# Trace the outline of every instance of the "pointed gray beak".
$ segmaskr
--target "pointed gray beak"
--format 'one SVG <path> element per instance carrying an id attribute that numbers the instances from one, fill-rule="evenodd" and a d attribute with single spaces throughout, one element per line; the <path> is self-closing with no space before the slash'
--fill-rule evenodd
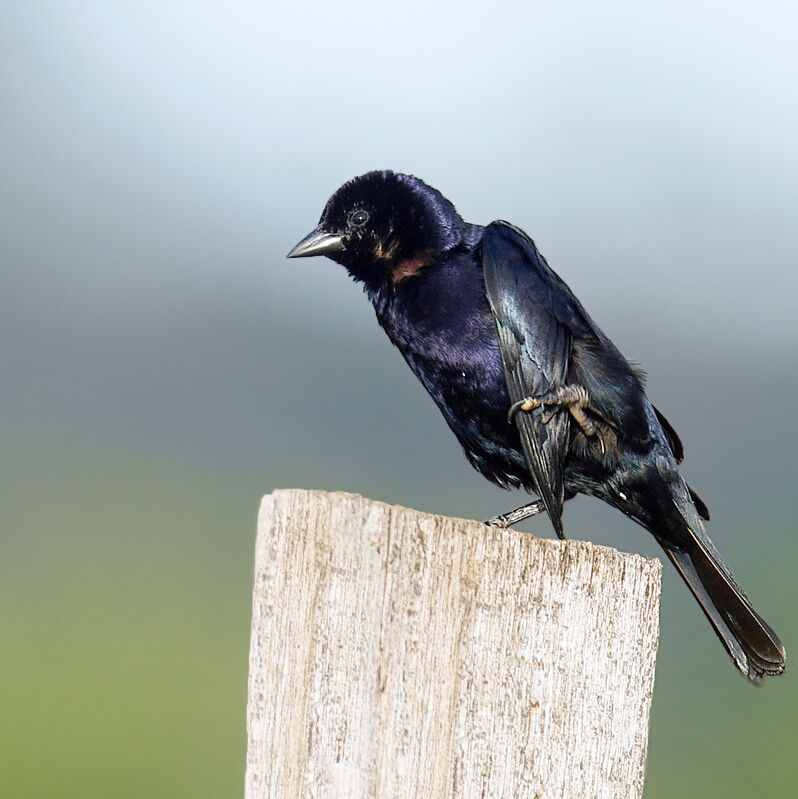
<path id="1" fill-rule="evenodd" d="M 341 236 L 336 234 L 329 233 L 318 227 L 298 243 L 287 255 L 288 258 L 306 257 L 320 255 L 328 255 L 332 253 L 343 251 L 345 248 Z"/>

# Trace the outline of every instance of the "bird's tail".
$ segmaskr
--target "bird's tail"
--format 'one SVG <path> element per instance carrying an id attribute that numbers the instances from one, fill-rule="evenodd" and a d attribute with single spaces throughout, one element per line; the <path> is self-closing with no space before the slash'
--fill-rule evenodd
<path id="1" fill-rule="evenodd" d="M 698 522 L 699 532 L 695 532 L 689 524 L 684 523 L 685 531 L 679 538 L 678 546 L 657 536 L 660 543 L 699 603 L 718 636 L 742 673 L 755 683 L 760 683 L 765 676 L 782 674 L 785 668 L 785 649 L 776 634 L 754 609 Z"/>

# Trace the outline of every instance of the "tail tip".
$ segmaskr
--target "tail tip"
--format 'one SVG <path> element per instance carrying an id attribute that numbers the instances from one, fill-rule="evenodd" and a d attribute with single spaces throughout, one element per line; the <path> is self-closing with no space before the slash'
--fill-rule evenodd
<path id="1" fill-rule="evenodd" d="M 743 662 L 737 662 L 738 666 L 744 675 L 753 683 L 757 685 L 762 685 L 766 677 L 782 676 L 786 670 L 786 651 L 779 640 L 776 645 L 766 658 L 761 655 L 749 652 Z"/>

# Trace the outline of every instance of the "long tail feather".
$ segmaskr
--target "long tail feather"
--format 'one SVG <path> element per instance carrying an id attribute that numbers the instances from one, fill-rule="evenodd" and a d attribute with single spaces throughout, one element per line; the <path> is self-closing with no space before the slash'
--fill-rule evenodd
<path id="1" fill-rule="evenodd" d="M 677 548 L 660 540 L 661 544 L 701 606 L 720 639 L 740 670 L 753 682 L 758 683 L 766 676 L 784 673 L 786 653 L 781 641 L 770 627 L 757 613 L 708 539 L 703 540 L 686 524 L 685 544 Z"/>

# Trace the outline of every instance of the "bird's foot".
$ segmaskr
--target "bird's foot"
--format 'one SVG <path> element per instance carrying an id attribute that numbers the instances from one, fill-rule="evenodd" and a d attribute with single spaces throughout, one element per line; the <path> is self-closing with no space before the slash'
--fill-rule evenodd
<path id="1" fill-rule="evenodd" d="M 520 411 L 529 412 L 538 408 L 545 408 L 544 412 L 540 418 L 541 424 L 548 424 L 560 410 L 567 409 L 580 427 L 587 436 L 593 436 L 598 434 L 598 426 L 586 413 L 587 409 L 600 418 L 604 418 L 590 405 L 588 393 L 582 386 L 574 385 L 565 385 L 541 397 L 527 397 L 512 404 L 508 412 L 508 421 L 512 421 L 516 413 Z M 603 451 L 603 441 L 599 435 Z"/>
<path id="2" fill-rule="evenodd" d="M 546 400 L 540 398 L 526 397 L 512 404 L 509 409 L 507 417 L 508 423 L 511 423 L 515 415 L 520 411 L 528 412 L 544 405 Z"/>
<path id="3" fill-rule="evenodd" d="M 541 513 L 545 510 L 545 506 L 542 500 L 537 501 L 524 505 L 505 514 L 498 515 L 484 522 L 486 525 L 495 527 L 505 529 L 525 519 Z"/>

